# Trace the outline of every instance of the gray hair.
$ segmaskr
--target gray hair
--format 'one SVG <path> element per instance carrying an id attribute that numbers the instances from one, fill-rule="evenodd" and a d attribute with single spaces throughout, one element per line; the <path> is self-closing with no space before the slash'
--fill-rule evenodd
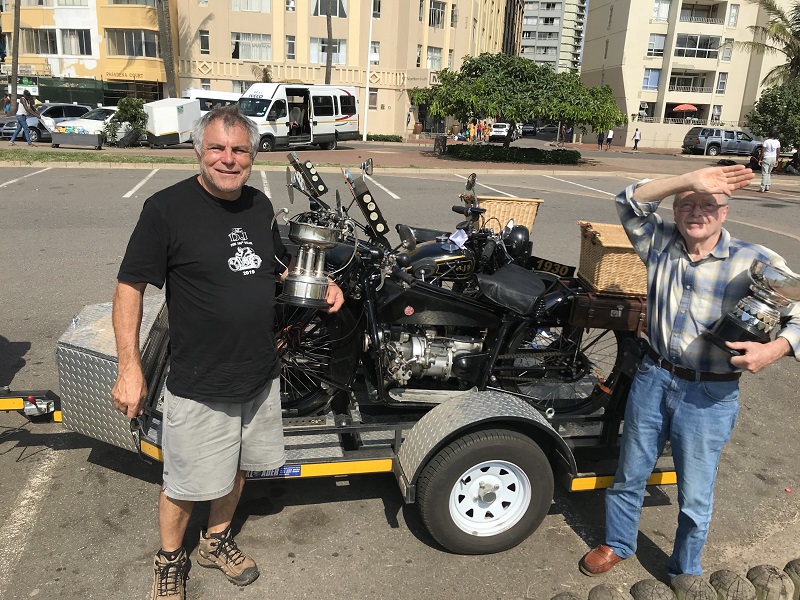
<path id="1" fill-rule="evenodd" d="M 260 137 L 257 125 L 250 119 L 240 113 L 237 105 L 230 105 L 228 106 L 216 108 L 208 112 L 198 120 L 194 128 L 192 136 L 194 148 L 198 154 L 202 154 L 202 146 L 205 130 L 212 123 L 218 120 L 222 121 L 223 126 L 226 130 L 230 128 L 239 126 L 245 129 L 250 139 L 251 148 L 250 150 L 251 158 L 255 159 L 258 149 Z"/>

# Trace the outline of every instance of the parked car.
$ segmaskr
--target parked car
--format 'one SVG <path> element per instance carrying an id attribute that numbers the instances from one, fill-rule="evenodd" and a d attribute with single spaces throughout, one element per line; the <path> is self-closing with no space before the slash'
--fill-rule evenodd
<path id="1" fill-rule="evenodd" d="M 78 119 L 66 120 L 58 123 L 56 128 L 57 132 L 83 134 L 97 134 L 102 133 L 106 125 L 118 110 L 116 106 L 102 106 L 94 109 L 88 112 Z M 118 139 L 125 135 L 129 128 L 125 122 L 120 127 L 117 134 Z"/>
<path id="2" fill-rule="evenodd" d="M 546 124 L 538 128 L 538 133 L 547 133 L 554 134 L 558 133 L 558 126 L 554 124 Z"/>
<path id="3" fill-rule="evenodd" d="M 84 105 L 61 103 L 47 103 L 36 106 L 42 116 L 51 118 L 57 123 L 80 117 L 84 115 L 91 110 L 90 106 Z M 41 141 L 49 141 L 51 138 L 50 132 L 36 116 L 28 116 L 27 121 L 31 142 L 35 143 Z M 5 139 L 11 139 L 17 126 L 17 120 L 14 118 L 5 120 L 0 131 L 0 136 Z M 22 132 L 18 137 L 25 137 Z"/>
<path id="4" fill-rule="evenodd" d="M 687 133 L 683 140 L 682 147 L 686 152 L 705 154 L 712 156 L 723 154 L 750 155 L 754 149 L 760 147 L 763 141 L 740 130 L 717 127 L 692 127 Z"/>
<path id="5" fill-rule="evenodd" d="M 537 126 L 533 123 L 524 123 L 522 126 L 522 136 L 529 135 L 537 135 Z"/>
<path id="6" fill-rule="evenodd" d="M 519 138 L 519 130 L 517 127 L 505 122 L 495 122 L 490 131 L 489 142 L 504 142 L 510 129 L 512 129 L 512 141 Z"/>

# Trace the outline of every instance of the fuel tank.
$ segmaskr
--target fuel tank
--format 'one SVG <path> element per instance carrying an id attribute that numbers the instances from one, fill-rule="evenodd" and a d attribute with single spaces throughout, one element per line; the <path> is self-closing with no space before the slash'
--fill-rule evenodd
<path id="1" fill-rule="evenodd" d="M 448 240 L 444 235 L 434 240 L 417 245 L 415 249 L 407 254 L 410 262 L 407 268 L 411 274 L 420 279 L 428 280 L 436 278 L 442 281 L 461 281 L 469 279 L 475 271 L 475 258 L 473 252 L 466 248 L 461 248 Z"/>

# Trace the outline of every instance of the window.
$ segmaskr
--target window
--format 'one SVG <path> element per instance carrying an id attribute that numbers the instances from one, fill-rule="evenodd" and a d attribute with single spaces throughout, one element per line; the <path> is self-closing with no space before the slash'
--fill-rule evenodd
<path id="1" fill-rule="evenodd" d="M 356 114 L 356 100 L 355 96 L 343 96 L 339 96 L 339 100 L 341 108 L 341 114 L 344 116 L 351 116 Z"/>
<path id="2" fill-rule="evenodd" d="M 542 21 L 542 25 L 547 26 L 560 26 L 560 18 L 555 18 L 552 17 L 548 18 L 543 18 Z"/>
<path id="3" fill-rule="evenodd" d="M 122 5 L 128 4 L 139 5 L 143 5 L 153 7 L 155 7 L 155 0 L 109 0 L 109 3 L 113 5 L 115 4 Z"/>
<path id="4" fill-rule="evenodd" d="M 717 121 L 721 120 L 722 109 L 722 105 L 714 105 L 712 109 L 712 113 L 711 118 L 712 121 Z"/>
<path id="5" fill-rule="evenodd" d="M 608 20 L 607 29 L 610 29 L 611 27 L 613 15 L 613 11 L 614 7 L 612 3 L 609 8 L 609 15 Z"/>
<path id="6" fill-rule="evenodd" d="M 328 48 L 327 46 L 328 42 L 328 38 L 310 38 L 310 64 L 326 64 Z M 332 60 L 332 64 L 346 64 L 346 39 L 334 39 L 331 46 Z"/>
<path id="7" fill-rule="evenodd" d="M 90 30 L 86 29 L 61 29 L 61 36 L 62 54 L 67 55 L 92 55 L 91 47 Z"/>
<path id="8" fill-rule="evenodd" d="M 231 0 L 231 10 L 234 11 L 260 12 L 265 13 L 271 12 L 271 0 Z"/>
<path id="9" fill-rule="evenodd" d="M 200 54 L 210 54 L 210 45 L 209 30 L 198 30 L 200 46 Z"/>
<path id="10" fill-rule="evenodd" d="M 526 0 L 524 3 L 524 11 L 538 10 L 539 8 L 539 2 L 537 1 L 532 1 Z"/>
<path id="11" fill-rule="evenodd" d="M 49 54 L 53 55 L 58 54 L 55 29 L 32 29 L 24 28 L 20 30 L 21 38 L 21 43 L 20 52 L 26 54 L 41 54 L 45 55 Z"/>
<path id="12" fill-rule="evenodd" d="M 372 17 L 375 18 L 379 19 L 381 14 L 381 0 L 372 0 Z"/>
<path id="13" fill-rule="evenodd" d="M 232 83 L 232 92 L 240 94 L 244 94 L 250 86 L 256 82 L 244 80 L 233 80 Z"/>
<path id="14" fill-rule="evenodd" d="M 288 116 L 288 111 L 286 101 L 282 99 L 279 99 L 274 102 L 270 108 L 266 118 L 267 121 L 275 121 L 279 119 L 284 118 Z"/>
<path id="15" fill-rule="evenodd" d="M 88 0 L 57 0 L 56 5 L 64 7 L 69 6 L 88 6 Z"/>
<path id="16" fill-rule="evenodd" d="M 380 41 L 370 41 L 370 47 L 369 60 L 371 65 L 380 65 Z"/>
<path id="17" fill-rule="evenodd" d="M 285 52 L 287 60 L 296 60 L 296 39 L 294 35 L 287 35 L 285 38 Z"/>
<path id="18" fill-rule="evenodd" d="M 420 0 L 419 9 L 419 22 L 423 22 L 424 18 L 425 2 L 425 0 Z"/>
<path id="19" fill-rule="evenodd" d="M 434 70 L 441 70 L 442 50 L 441 48 L 433 47 L 428 47 L 427 52 L 427 68 Z"/>
<path id="20" fill-rule="evenodd" d="M 285 11 L 288 12 L 295 12 L 296 10 L 296 0 L 285 0 Z"/>
<path id="21" fill-rule="evenodd" d="M 642 89 L 656 91 L 658 88 L 661 70 L 662 69 L 653 69 L 645 68 L 644 72 L 643 85 Z"/>
<path id="22" fill-rule="evenodd" d="M 369 88 L 369 109 L 374 110 L 378 109 L 378 90 L 375 88 Z"/>
<path id="23" fill-rule="evenodd" d="M 717 94 L 724 94 L 726 89 L 728 73 L 720 72 L 718 76 L 716 91 Z"/>
<path id="24" fill-rule="evenodd" d="M 536 16 L 523 16 L 523 25 L 531 25 L 535 26 L 538 25 L 538 17 Z"/>
<path id="25" fill-rule="evenodd" d="M 722 52 L 721 61 L 730 61 L 732 56 L 733 44 L 734 40 L 731 38 L 726 38 L 725 41 Z"/>
<path id="26" fill-rule="evenodd" d="M 559 32 L 537 32 L 536 38 L 539 40 L 557 40 L 559 36 Z M 533 32 L 522 32 L 525 33 L 531 34 L 527 37 L 533 37 Z"/>
<path id="27" fill-rule="evenodd" d="M 312 0 L 311 4 L 312 8 L 312 16 L 326 16 L 329 8 L 332 17 L 347 18 L 347 0 Z"/>
<path id="28" fill-rule="evenodd" d="M 707 58 L 717 59 L 718 55 L 718 49 L 720 45 L 720 38 L 717 36 L 705 36 L 682 34 L 678 34 L 676 41 L 676 47 L 674 53 L 674 57 Z"/>
<path id="29" fill-rule="evenodd" d="M 435 0 L 431 0 L 430 4 L 429 21 L 429 26 L 435 28 L 444 28 L 444 23 L 446 4 L 447 3 Z"/>
<path id="30" fill-rule="evenodd" d="M 543 10 L 550 11 L 561 10 L 561 3 L 559 2 L 543 2 L 541 6 L 542 11 Z"/>
<path id="31" fill-rule="evenodd" d="M 670 9 L 671 0 L 654 0 L 654 7 L 652 19 L 654 21 L 660 21 L 664 22 L 668 21 Z"/>
<path id="32" fill-rule="evenodd" d="M 231 56 L 233 59 L 248 60 L 264 60 L 268 61 L 272 59 L 271 44 L 271 34 L 265 34 L 233 32 L 231 36 L 232 52 Z"/>
<path id="33" fill-rule="evenodd" d="M 417 45 L 416 66 L 418 68 L 422 67 L 421 66 L 422 49 L 422 45 Z"/>
<path id="34" fill-rule="evenodd" d="M 334 111 L 333 98 L 330 96 L 312 96 L 312 100 L 314 116 L 320 117 L 321 116 L 334 116 Z"/>
<path id="35" fill-rule="evenodd" d="M 107 50 L 108 56 L 126 56 L 159 58 L 157 33 L 155 31 L 126 29 L 106 29 Z"/>
<path id="36" fill-rule="evenodd" d="M 210 83 L 210 79 L 201 79 L 201 88 L 204 90 L 209 90 L 210 92 L 211 87 Z"/>
<path id="37" fill-rule="evenodd" d="M 729 140 L 736 140 L 735 135 L 733 131 L 726 130 L 724 133 L 724 139 Z"/>
<path id="38" fill-rule="evenodd" d="M 449 48 L 448 53 L 448 63 L 447 68 L 452 70 L 453 68 L 454 54 L 454 50 Z"/>
<path id="39" fill-rule="evenodd" d="M 451 5 L 450 20 L 450 24 L 451 28 L 456 28 L 458 21 L 458 10 L 455 2 Z"/>
<path id="40" fill-rule="evenodd" d="M 727 26 L 733 28 L 737 27 L 738 21 L 738 17 L 740 5 L 738 4 L 731 4 L 728 18 L 728 22 Z"/>
<path id="41" fill-rule="evenodd" d="M 660 57 L 664 55 L 664 48 L 666 37 L 666 35 L 660 34 L 651 34 L 649 38 L 647 56 L 651 56 Z"/>

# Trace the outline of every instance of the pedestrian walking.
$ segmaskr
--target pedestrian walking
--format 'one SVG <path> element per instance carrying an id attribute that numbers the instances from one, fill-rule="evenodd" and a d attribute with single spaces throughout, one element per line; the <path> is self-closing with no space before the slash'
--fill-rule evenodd
<path id="1" fill-rule="evenodd" d="M 604 139 L 604 133 L 605 132 L 602 131 L 598 132 L 597 139 L 598 151 L 600 151 L 603 149 Z"/>
<path id="2" fill-rule="evenodd" d="M 208 520 L 197 544 L 197 565 L 221 570 L 229 581 L 241 587 L 250 584 L 260 575 L 255 560 L 237 546 L 230 525 L 243 488 L 247 471 L 267 471 L 279 468 L 285 461 L 278 375 L 280 367 L 274 331 L 276 279 L 285 279 L 290 258 L 274 222 L 274 207 L 261 190 L 246 185 L 259 145 L 258 127 L 234 106 L 211 110 L 197 122 L 192 140 L 201 172 L 155 194 L 146 201 L 120 266 L 112 311 L 118 354 L 118 377 L 112 390 L 113 406 L 129 418 L 140 416 L 147 393 L 138 347 L 144 291 L 148 284 L 161 288 L 166 282 L 171 359 L 164 397 L 162 433 L 163 480 L 158 507 L 161 547 L 155 556 L 151 599 L 184 600 L 189 560 L 183 543 L 194 502 L 210 501 Z M 326 295 L 330 313 L 340 309 L 344 299 L 340 288 L 331 281 Z M 233 261 L 231 257 L 249 256 L 247 263 Z"/>
<path id="3" fill-rule="evenodd" d="M 477 139 L 482 142 L 483 138 L 483 125 L 481 121 L 478 121 L 476 129 L 477 133 Z"/>
<path id="4" fill-rule="evenodd" d="M 781 144 L 776 135 L 774 129 L 769 138 L 764 141 L 762 145 L 762 154 L 759 163 L 761 167 L 761 179 L 760 192 L 768 192 L 770 187 L 771 179 L 771 174 L 775 167 L 780 150 Z"/>
<path id="5" fill-rule="evenodd" d="M 29 90 L 25 89 L 23 96 L 19 99 L 16 114 L 17 126 L 10 140 L 10 145 L 14 146 L 18 133 L 23 132 L 28 146 L 33 146 L 30 137 L 27 121 L 29 116 L 40 117 L 39 111 L 35 106 L 35 102 Z"/>
<path id="6" fill-rule="evenodd" d="M 704 335 L 720 317 L 730 312 L 750 292 L 748 272 L 755 259 L 786 270 L 785 259 L 765 247 L 734 238 L 722 226 L 728 214 L 730 196 L 753 180 L 753 172 L 742 165 L 711 167 L 683 175 L 631 185 L 616 197 L 616 207 L 622 224 L 639 257 L 645 262 L 651 287 L 647 297 L 647 328 L 649 345 L 635 375 L 626 405 L 617 474 L 605 497 L 606 511 L 605 542 L 584 555 L 578 566 L 583 574 L 599 576 L 636 552 L 638 528 L 646 484 L 660 454 L 669 440 L 677 475 L 679 511 L 673 551 L 665 566 L 670 579 L 682 574 L 702 575 L 700 560 L 712 515 L 713 493 L 720 453 L 732 433 L 739 410 L 739 381 L 742 371 L 757 373 L 790 353 L 800 361 L 800 304 L 782 309 L 783 325 L 772 342 L 728 342 L 728 347 L 739 352 L 736 357 L 716 347 Z M 673 223 L 657 214 L 659 203 L 673 194 Z"/>
<path id="7" fill-rule="evenodd" d="M 636 152 L 638 151 L 638 146 L 641 139 L 641 133 L 637 127 L 632 139 L 634 143 L 633 151 Z"/>
<path id="8" fill-rule="evenodd" d="M 608 151 L 612 143 L 614 135 L 614 131 L 613 129 L 609 129 L 606 136 L 606 146 L 605 150 Z"/>

